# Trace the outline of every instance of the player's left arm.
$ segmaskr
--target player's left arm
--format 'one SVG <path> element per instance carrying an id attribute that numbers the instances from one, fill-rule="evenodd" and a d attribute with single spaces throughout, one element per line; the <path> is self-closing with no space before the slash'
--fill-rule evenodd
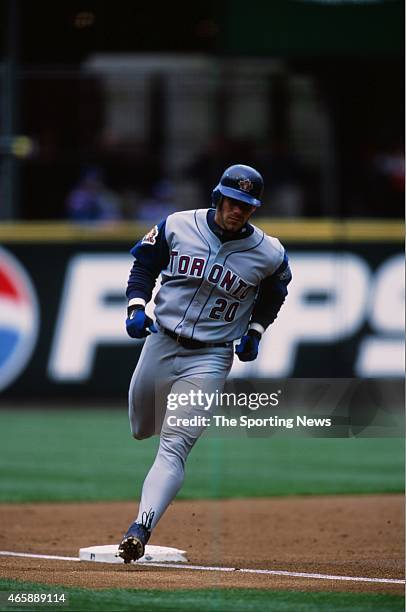
<path id="1" fill-rule="evenodd" d="M 265 278 L 260 284 L 255 304 L 252 313 L 249 329 L 255 329 L 262 334 L 275 320 L 288 294 L 288 285 L 292 279 L 292 275 L 287 254 L 285 251 L 283 261 L 273 274 Z"/>
<path id="2" fill-rule="evenodd" d="M 262 335 L 269 325 L 274 322 L 288 294 L 287 286 L 292 281 L 292 275 L 289 264 L 288 256 L 285 251 L 283 261 L 273 274 L 267 277 L 260 283 L 247 334 L 243 336 L 240 343 L 236 348 L 236 353 L 241 361 L 252 361 L 257 357 L 259 345 Z"/>

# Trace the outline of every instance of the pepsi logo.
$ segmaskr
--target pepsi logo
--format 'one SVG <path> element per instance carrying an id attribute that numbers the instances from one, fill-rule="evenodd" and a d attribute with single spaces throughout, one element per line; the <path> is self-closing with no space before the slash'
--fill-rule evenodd
<path id="1" fill-rule="evenodd" d="M 9 252 L 0 247 L 0 390 L 4 389 L 14 381 L 24 369 L 32 354 L 37 339 L 39 323 L 39 314 L 38 303 L 35 291 L 29 276 L 17 259 Z"/>

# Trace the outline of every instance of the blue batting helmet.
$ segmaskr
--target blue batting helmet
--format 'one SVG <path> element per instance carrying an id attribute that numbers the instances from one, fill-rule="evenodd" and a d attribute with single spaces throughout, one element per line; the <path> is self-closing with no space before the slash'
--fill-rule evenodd
<path id="1" fill-rule="evenodd" d="M 225 170 L 218 184 L 212 192 L 212 205 L 215 206 L 220 203 L 222 196 L 233 198 L 257 207 L 261 206 L 261 199 L 263 194 L 264 184 L 261 174 L 252 167 L 240 164 L 230 166 Z"/>

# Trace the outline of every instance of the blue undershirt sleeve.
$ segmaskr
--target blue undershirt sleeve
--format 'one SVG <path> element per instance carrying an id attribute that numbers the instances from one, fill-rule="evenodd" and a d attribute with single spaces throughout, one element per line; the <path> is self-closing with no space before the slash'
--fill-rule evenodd
<path id="1" fill-rule="evenodd" d="M 141 298 L 148 302 L 150 301 L 157 278 L 162 270 L 167 267 L 169 260 L 169 250 L 165 235 L 165 231 L 166 219 L 157 224 L 129 251 L 133 254 L 135 260 L 131 270 L 127 286 L 126 295 L 129 300 L 133 298 Z"/>
<path id="2" fill-rule="evenodd" d="M 275 272 L 260 283 L 256 301 L 254 306 L 251 318 L 251 322 L 259 323 L 265 330 L 275 320 L 288 294 L 287 286 L 291 280 L 292 276 L 287 255 L 285 253 L 283 262 Z"/>

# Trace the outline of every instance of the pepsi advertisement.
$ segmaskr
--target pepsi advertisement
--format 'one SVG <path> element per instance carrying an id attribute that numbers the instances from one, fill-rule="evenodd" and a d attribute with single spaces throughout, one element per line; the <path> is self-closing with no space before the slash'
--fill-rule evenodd
<path id="1" fill-rule="evenodd" d="M 125 332 L 126 304 L 125 290 L 133 259 L 129 251 L 134 244 L 127 241 L 21 241 L 3 241 L 0 250 L 0 389 L 3 400 L 82 399 L 125 399 L 130 378 L 142 348 L 143 340 L 130 339 Z M 341 378 L 346 377 L 390 379 L 403 377 L 404 368 L 404 259 L 401 244 L 395 241 L 328 243 L 314 243 L 285 240 L 293 275 L 287 300 L 276 321 L 264 334 L 257 360 L 246 364 L 235 360 L 229 379 Z M 153 317 L 153 299 L 147 307 L 148 314 Z M 154 293 L 160 288 L 158 280 Z"/>

